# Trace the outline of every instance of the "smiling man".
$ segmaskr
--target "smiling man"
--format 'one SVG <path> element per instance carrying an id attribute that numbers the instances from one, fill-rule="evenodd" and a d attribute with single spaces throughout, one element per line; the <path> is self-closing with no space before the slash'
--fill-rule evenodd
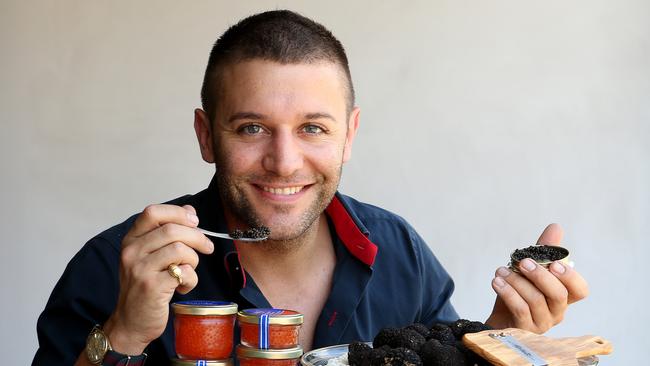
<path id="1" fill-rule="evenodd" d="M 37 323 L 40 347 L 34 359 L 34 365 L 102 364 L 107 365 L 143 364 L 166 365 L 175 355 L 174 334 L 170 320 L 170 302 L 191 299 L 234 301 L 242 308 L 289 308 L 305 314 L 299 342 L 306 349 L 360 340 L 371 340 L 382 327 L 449 322 L 459 318 L 449 300 L 454 289 L 452 280 L 417 233 L 402 218 L 382 209 L 360 202 L 337 192 L 343 164 L 349 160 L 360 120 L 346 56 L 340 43 L 321 25 L 290 11 L 272 11 L 248 17 L 226 31 L 214 46 L 209 59 L 202 91 L 203 108 L 195 111 L 194 126 L 203 160 L 216 166 L 215 175 L 207 190 L 162 204 L 150 205 L 141 213 L 91 239 L 70 262 Z M 525 259 L 518 274 L 501 267 L 492 283 L 498 297 L 488 322 L 495 327 L 519 327 L 542 333 L 561 320 L 568 304 L 587 295 L 587 285 L 578 273 L 558 262 L 548 271 Z M 269 239 L 258 244 L 208 238 L 197 230 L 198 226 L 209 230 L 224 232 L 263 225 L 272 230 Z M 560 243 L 562 232 L 557 225 L 549 225 L 538 241 L 544 244 Z M 85 345 L 88 339 L 110 343 L 108 351 Z M 170 265 L 178 265 L 178 272 L 168 271 Z"/>

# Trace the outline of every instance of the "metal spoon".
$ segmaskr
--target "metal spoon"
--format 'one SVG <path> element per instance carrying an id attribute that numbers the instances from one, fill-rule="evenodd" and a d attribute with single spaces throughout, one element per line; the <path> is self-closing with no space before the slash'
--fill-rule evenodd
<path id="1" fill-rule="evenodd" d="M 251 242 L 262 241 L 268 239 L 268 236 L 258 238 L 248 237 L 244 237 L 234 238 L 228 234 L 224 233 L 219 233 L 213 232 L 200 228 L 196 228 L 203 233 L 203 234 L 214 237 L 233 240 Z"/>

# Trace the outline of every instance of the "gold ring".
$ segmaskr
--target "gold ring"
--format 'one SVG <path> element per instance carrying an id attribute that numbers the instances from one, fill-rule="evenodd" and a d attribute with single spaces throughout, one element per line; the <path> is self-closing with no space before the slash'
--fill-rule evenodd
<path id="1" fill-rule="evenodd" d="M 182 285 L 183 284 L 182 277 L 182 271 L 178 265 L 172 263 L 172 264 L 169 265 L 167 270 L 169 274 L 173 277 L 178 281 L 178 285 Z"/>

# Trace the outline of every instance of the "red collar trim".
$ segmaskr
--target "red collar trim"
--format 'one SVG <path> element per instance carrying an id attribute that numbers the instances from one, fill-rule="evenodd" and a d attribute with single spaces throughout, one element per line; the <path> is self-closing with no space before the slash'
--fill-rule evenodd
<path id="1" fill-rule="evenodd" d="M 377 246 L 368 239 L 360 230 L 346 209 L 340 201 L 335 195 L 334 198 L 326 209 L 334 225 L 336 232 L 350 253 L 362 262 L 369 266 L 373 266 L 378 249 Z"/>

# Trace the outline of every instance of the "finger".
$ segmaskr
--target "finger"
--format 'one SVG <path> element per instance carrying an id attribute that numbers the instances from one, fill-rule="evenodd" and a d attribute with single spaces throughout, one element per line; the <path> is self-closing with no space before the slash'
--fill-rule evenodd
<path id="1" fill-rule="evenodd" d="M 528 304 L 526 302 L 520 295 L 502 276 L 504 274 L 501 270 L 506 268 L 501 266 L 492 282 L 492 287 L 508 310 L 512 314 L 513 324 L 514 327 L 526 329 L 531 329 L 534 325 Z M 505 275 L 509 276 L 510 274 Z"/>
<path id="2" fill-rule="evenodd" d="M 182 272 L 183 283 L 176 288 L 176 291 L 181 294 L 185 294 L 191 291 L 198 283 L 198 276 L 193 268 L 186 264 L 184 264 L 179 266 Z"/>
<path id="3" fill-rule="evenodd" d="M 529 281 L 526 277 L 510 271 L 506 267 L 501 267 L 497 272 L 514 290 L 525 302 L 531 317 L 532 321 L 536 328 L 545 330 L 555 325 L 554 319 L 546 301 L 544 294 Z"/>
<path id="4" fill-rule="evenodd" d="M 589 289 L 587 281 L 574 269 L 570 266 L 560 261 L 556 261 L 549 266 L 549 271 L 561 282 L 568 292 L 568 305 L 587 297 L 589 293 Z"/>
<path id="5" fill-rule="evenodd" d="M 518 268 L 525 279 L 520 277 L 521 285 L 521 291 L 531 291 L 530 296 L 524 295 L 525 300 L 530 297 L 531 301 L 535 301 L 535 306 L 539 306 L 539 314 L 537 317 L 537 312 L 533 310 L 533 317 L 537 324 L 539 316 L 539 321 L 547 321 L 549 314 L 552 320 L 552 325 L 556 325 L 562 320 L 568 304 L 568 291 L 564 284 L 553 274 L 529 258 L 526 258 L 519 263 Z M 512 284 L 515 288 L 519 289 L 519 287 Z"/>
<path id="6" fill-rule="evenodd" d="M 174 277 L 168 272 L 167 268 L 161 271 L 156 275 L 156 279 L 160 284 L 164 284 L 165 287 L 171 291 L 177 290 L 180 293 L 186 293 L 193 289 L 198 282 L 198 277 L 196 273 L 192 267 L 187 264 L 183 264 L 178 266 L 181 272 L 180 277 L 181 281 Z"/>
<path id="7" fill-rule="evenodd" d="M 199 258 L 195 250 L 181 242 L 174 242 L 165 246 L 145 257 L 142 264 L 148 268 L 154 268 L 158 270 L 167 269 L 170 264 L 188 264 L 192 268 L 196 268 L 199 262 Z"/>
<path id="8" fill-rule="evenodd" d="M 143 254 L 148 254 L 158 250 L 163 247 L 174 242 L 181 242 L 190 247 L 204 254 L 210 254 L 214 248 L 214 244 L 203 234 L 194 228 L 172 223 L 166 223 L 158 228 L 147 233 L 138 238 L 137 241 L 142 242 L 141 250 Z"/>
<path id="9" fill-rule="evenodd" d="M 551 223 L 553 224 L 548 225 L 540 236 L 536 243 L 539 245 L 559 245 L 562 241 L 563 236 L 564 234 L 563 230 L 560 225 L 556 223 Z"/>
<path id="10" fill-rule="evenodd" d="M 137 218 L 133 226 L 130 231 L 130 235 L 137 237 L 141 236 L 167 223 L 173 223 L 190 227 L 196 227 L 198 224 L 198 217 L 187 209 L 179 206 L 166 204 L 160 204 L 156 205 L 148 205 Z"/>
<path id="11" fill-rule="evenodd" d="M 190 213 L 194 215 L 197 215 L 196 211 L 194 207 L 190 205 L 183 205 L 185 206 L 181 206 L 185 209 Z"/>

